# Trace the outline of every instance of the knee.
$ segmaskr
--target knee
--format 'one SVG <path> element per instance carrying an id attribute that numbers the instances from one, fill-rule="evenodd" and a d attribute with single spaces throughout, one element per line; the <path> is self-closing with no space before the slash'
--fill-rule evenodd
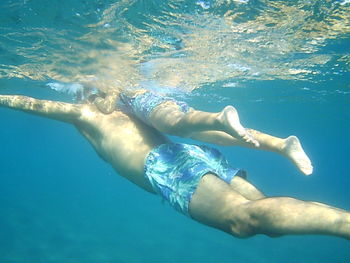
<path id="1" fill-rule="evenodd" d="M 237 228 L 237 226 L 231 226 L 229 232 L 228 230 L 229 234 L 230 234 L 235 237 L 244 239 L 245 238 L 249 238 L 254 236 L 258 234 L 263 234 L 271 238 L 276 238 L 284 236 L 282 234 L 264 233 L 259 233 L 259 232 L 256 227 L 252 226 L 246 226 L 248 225 L 241 227 Z"/>
<path id="2" fill-rule="evenodd" d="M 258 232 L 257 228 L 257 224 L 254 219 L 250 218 L 250 216 L 246 216 L 239 219 L 232 221 L 229 223 L 228 232 L 232 235 L 239 238 L 248 238 L 253 236 L 257 234 Z"/>
<path id="3" fill-rule="evenodd" d="M 248 238 L 253 236 L 257 234 L 253 227 L 246 225 L 248 224 L 244 225 L 237 226 L 236 224 L 232 224 L 229 229 L 229 233 L 235 237 L 240 238 Z"/>

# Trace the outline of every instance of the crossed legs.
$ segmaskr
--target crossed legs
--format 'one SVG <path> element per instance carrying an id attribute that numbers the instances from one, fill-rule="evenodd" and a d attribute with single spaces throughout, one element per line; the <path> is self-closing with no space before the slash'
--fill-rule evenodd
<path id="1" fill-rule="evenodd" d="M 319 203 L 307 202 L 287 197 L 279 197 L 269 198 L 261 196 L 261 198 L 250 200 L 245 197 L 244 193 L 240 193 L 238 188 L 235 190 L 216 176 L 211 174 L 206 174 L 202 179 L 190 203 L 190 214 L 193 219 L 205 224 L 222 230 L 237 237 L 249 237 L 258 234 L 264 234 L 272 237 L 289 234 L 311 234 L 332 235 L 348 239 L 350 240 L 350 213 L 346 211 Z"/>

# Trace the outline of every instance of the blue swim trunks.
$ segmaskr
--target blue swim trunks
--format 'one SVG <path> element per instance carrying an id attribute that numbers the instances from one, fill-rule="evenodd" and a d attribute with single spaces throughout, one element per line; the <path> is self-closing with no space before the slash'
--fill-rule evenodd
<path id="1" fill-rule="evenodd" d="M 189 111 L 190 107 L 186 103 L 182 101 L 178 101 L 172 98 L 158 95 L 158 94 L 148 91 L 138 95 L 134 97 L 130 97 L 123 93 L 120 94 L 120 99 L 124 105 L 120 106 L 126 111 L 134 115 L 145 123 L 151 126 L 150 120 L 150 116 L 153 110 L 159 105 L 164 102 L 170 101 L 174 102 L 179 106 L 181 111 L 185 113 Z"/>
<path id="2" fill-rule="evenodd" d="M 146 159 L 145 166 L 145 175 L 151 184 L 154 190 L 166 200 L 178 211 L 189 216 L 189 203 L 202 177 L 208 173 L 213 173 L 226 182 L 229 183 L 235 175 L 245 174 L 243 170 L 232 168 L 224 156 L 216 149 L 205 146 L 201 146 L 173 143 L 167 143 L 159 146 L 149 153 Z"/>

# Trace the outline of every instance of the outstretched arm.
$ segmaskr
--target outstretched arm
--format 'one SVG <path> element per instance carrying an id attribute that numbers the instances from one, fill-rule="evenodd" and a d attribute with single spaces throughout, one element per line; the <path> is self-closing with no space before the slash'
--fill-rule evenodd
<path id="1" fill-rule="evenodd" d="M 49 118 L 65 122 L 70 122 L 71 124 L 75 120 L 80 117 L 81 113 L 81 105 L 53 101 L 36 99 L 29 97 L 18 95 L 0 95 L 0 106 L 18 110 Z"/>

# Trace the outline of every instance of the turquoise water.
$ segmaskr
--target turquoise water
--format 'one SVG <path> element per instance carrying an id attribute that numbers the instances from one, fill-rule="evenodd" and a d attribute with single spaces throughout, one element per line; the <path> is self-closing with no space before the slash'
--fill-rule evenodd
<path id="1" fill-rule="evenodd" d="M 287 160 L 275 154 L 238 148 L 219 147 L 234 166 L 245 168 L 249 174 L 249 180 L 266 194 L 272 196 L 291 196 L 306 200 L 315 200 L 350 210 L 348 160 L 350 145 L 348 138 L 350 131 L 350 1 L 223 1 L 155 1 L 126 0 L 116 1 L 19 1 L 1 0 L 0 8 L 0 94 L 23 94 L 40 98 L 70 101 L 69 97 L 50 90 L 46 83 L 92 83 L 102 89 L 135 86 L 140 83 L 150 87 L 156 85 L 202 110 L 217 111 L 229 103 L 239 110 L 244 125 L 283 137 L 294 134 L 300 138 L 315 167 L 313 176 L 305 177 Z M 150 195 L 115 174 L 111 167 L 100 159 L 85 139 L 71 125 L 1 108 L 0 150 L 0 262 L 259 262 L 350 262 L 350 243 L 339 238 L 320 236 L 292 236 L 273 239 L 262 236 L 242 240 L 199 224 L 175 212 L 156 196 Z M 191 141 L 173 138 L 177 141 Z"/>

